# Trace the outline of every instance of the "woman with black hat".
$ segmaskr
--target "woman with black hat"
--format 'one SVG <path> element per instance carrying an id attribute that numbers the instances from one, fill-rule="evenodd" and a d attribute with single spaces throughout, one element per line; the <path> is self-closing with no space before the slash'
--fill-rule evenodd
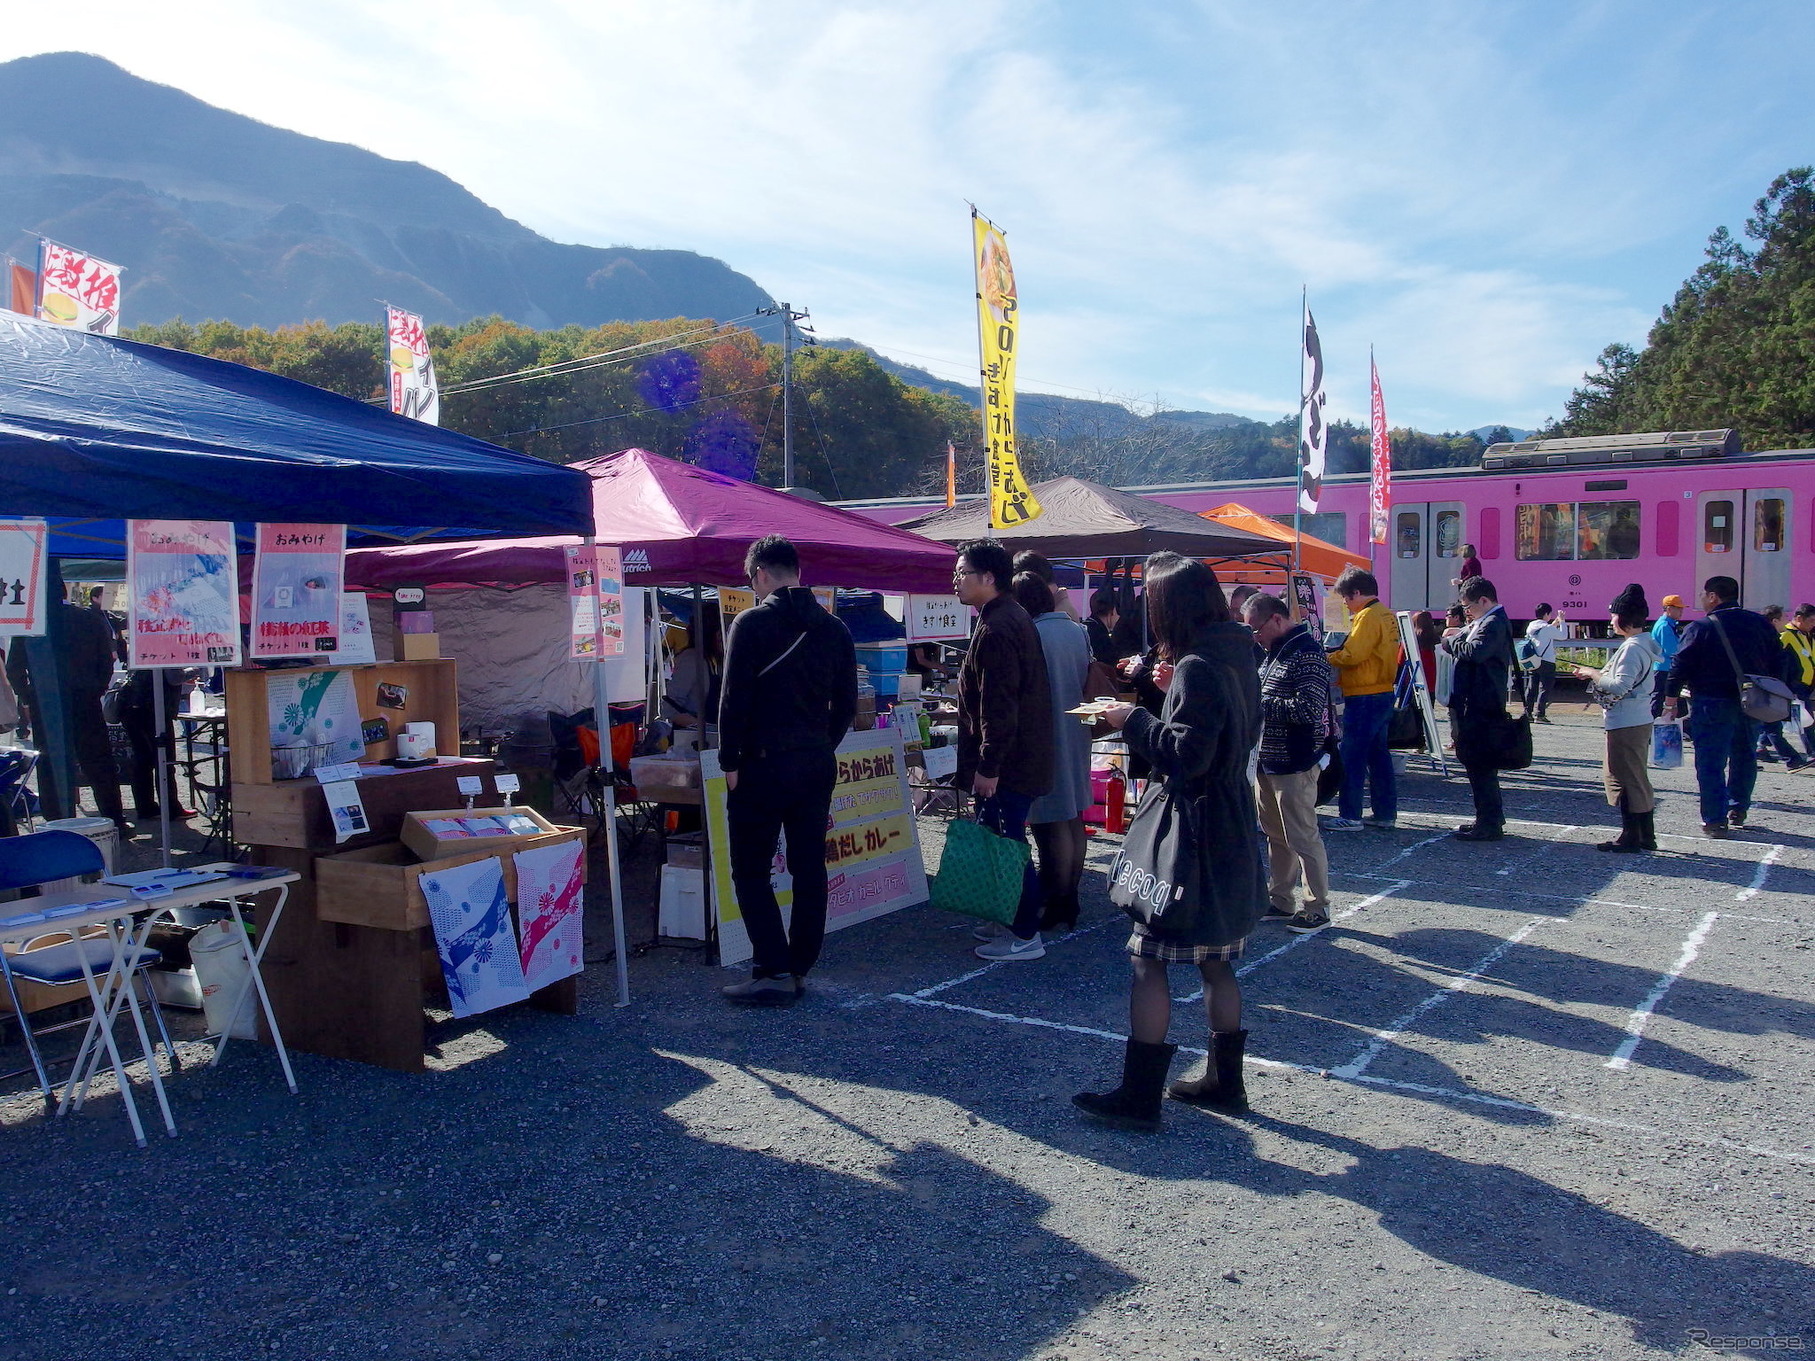
<path id="1" fill-rule="evenodd" d="M 1653 718 L 1650 709 L 1651 676 L 1662 652 L 1647 630 L 1648 608 L 1642 587 L 1636 583 L 1628 585 L 1611 604 L 1611 627 L 1623 640 L 1604 669 L 1574 668 L 1590 681 L 1590 692 L 1603 709 L 1606 742 L 1603 773 L 1608 802 L 1621 810 L 1622 830 L 1616 839 L 1598 844 L 1597 850 L 1627 854 L 1656 849 L 1654 821 L 1655 800 L 1648 772 Z"/>

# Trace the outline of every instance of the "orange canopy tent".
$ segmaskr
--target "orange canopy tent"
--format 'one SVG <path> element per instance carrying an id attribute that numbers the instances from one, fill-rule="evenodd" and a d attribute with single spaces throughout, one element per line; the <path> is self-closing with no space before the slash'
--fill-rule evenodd
<path id="1" fill-rule="evenodd" d="M 1370 559 L 1307 534 L 1295 534 L 1291 527 L 1240 504 L 1231 502 L 1200 513 L 1203 518 L 1276 540 L 1289 552 L 1294 542 L 1299 543 L 1301 569 L 1332 582 L 1347 566 L 1370 569 Z M 1250 566 L 1233 562 L 1219 569 L 1218 573 L 1227 583 L 1283 584 L 1283 572 L 1273 564 L 1257 562 Z"/>

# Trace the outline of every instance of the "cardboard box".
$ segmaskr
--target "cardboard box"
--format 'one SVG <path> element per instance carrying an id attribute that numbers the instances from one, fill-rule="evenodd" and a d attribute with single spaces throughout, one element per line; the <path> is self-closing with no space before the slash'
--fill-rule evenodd
<path id="1" fill-rule="evenodd" d="M 438 633 L 408 634 L 399 632 L 394 635 L 394 661 L 418 661 L 439 659 L 441 655 Z"/>
<path id="2" fill-rule="evenodd" d="M 502 860 L 507 894 L 514 903 L 517 890 L 513 853 L 525 849 L 587 838 L 584 828 L 560 828 L 539 836 L 513 839 L 510 845 L 485 844 L 485 848 L 424 862 L 400 842 L 392 842 L 315 859 L 316 913 L 318 920 L 391 930 L 415 930 L 430 925 L 430 915 L 419 883 L 421 875 L 495 858 Z M 582 856 L 582 877 L 587 868 Z"/>
<path id="3" fill-rule="evenodd" d="M 526 806 L 420 811 L 405 813 L 399 835 L 402 843 L 423 860 L 440 860 L 478 850 L 489 852 L 508 849 L 551 832 L 572 830 L 559 827 L 533 808 Z M 535 830 L 506 830 L 499 819 L 525 821 L 534 825 Z M 486 830 L 488 825 L 499 826 L 497 831 Z"/>

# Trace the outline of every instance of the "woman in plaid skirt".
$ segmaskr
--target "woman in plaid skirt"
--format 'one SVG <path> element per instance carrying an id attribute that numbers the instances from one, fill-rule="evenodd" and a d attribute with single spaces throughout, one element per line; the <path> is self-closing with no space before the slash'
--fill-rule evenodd
<path id="1" fill-rule="evenodd" d="M 1194 842 L 1184 863 L 1194 876 L 1189 921 L 1162 931 L 1137 922 L 1128 943 L 1133 968 L 1128 1039 L 1121 1085 L 1109 1093 L 1079 1093 L 1073 1102 L 1092 1117 L 1127 1128 L 1156 1129 L 1174 1045 L 1167 1042 L 1171 1005 L 1168 965 L 1194 964 L 1201 974 L 1211 1033 L 1211 1056 L 1202 1075 L 1172 1084 L 1174 1098 L 1231 1112 L 1247 1109 L 1241 1067 L 1247 1032 L 1241 1028 L 1241 994 L 1232 965 L 1268 901 L 1258 844 L 1252 761 L 1262 732 L 1256 652 L 1251 630 L 1232 620 L 1220 584 L 1209 567 L 1171 552 L 1150 556 L 1144 573 L 1147 608 L 1160 659 L 1153 678 L 1167 695 L 1159 716 L 1130 705 L 1112 706 L 1102 717 L 1125 734 L 1130 753 L 1145 757 L 1174 807 L 1188 809 Z"/>

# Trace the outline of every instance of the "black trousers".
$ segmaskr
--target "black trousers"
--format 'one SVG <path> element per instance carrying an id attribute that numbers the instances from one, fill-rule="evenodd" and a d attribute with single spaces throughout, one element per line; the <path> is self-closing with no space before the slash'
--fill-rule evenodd
<path id="1" fill-rule="evenodd" d="M 1526 716 L 1546 716 L 1557 672 L 1556 663 L 1548 661 L 1539 663 L 1536 669 L 1529 673 L 1521 671 L 1515 673 L 1513 684 L 1513 695 L 1522 702 Z"/>
<path id="2" fill-rule="evenodd" d="M 832 793 L 836 778 L 836 758 L 830 747 L 760 757 L 744 762 L 727 802 L 732 879 L 753 953 L 753 973 L 759 977 L 805 976 L 816 963 L 824 938 L 828 896 L 825 845 Z M 779 835 L 785 839 L 787 868 L 793 884 L 790 923 L 784 928 L 770 873 Z"/>
<path id="3" fill-rule="evenodd" d="M 174 791 L 176 755 L 172 711 L 167 711 L 163 743 L 166 766 L 164 791 L 158 791 L 156 776 L 158 736 L 155 730 L 155 715 L 151 710 L 132 707 L 121 714 L 121 725 L 128 740 L 134 761 L 131 782 L 136 811 L 148 815 L 165 799 L 169 799 L 173 814 L 178 806 Z"/>
<path id="4" fill-rule="evenodd" d="M 114 759 L 99 694 L 83 691 L 69 696 L 65 708 L 65 719 L 75 756 L 83 777 L 90 787 L 100 815 L 121 823 L 124 819 L 117 766 Z M 77 815 L 76 800 L 72 795 L 69 816 Z"/>
<path id="5" fill-rule="evenodd" d="M 1505 821 L 1498 769 L 1494 766 L 1464 762 L 1464 769 L 1470 785 L 1475 811 L 1475 825 L 1479 830 L 1492 831 L 1503 830 Z"/>

